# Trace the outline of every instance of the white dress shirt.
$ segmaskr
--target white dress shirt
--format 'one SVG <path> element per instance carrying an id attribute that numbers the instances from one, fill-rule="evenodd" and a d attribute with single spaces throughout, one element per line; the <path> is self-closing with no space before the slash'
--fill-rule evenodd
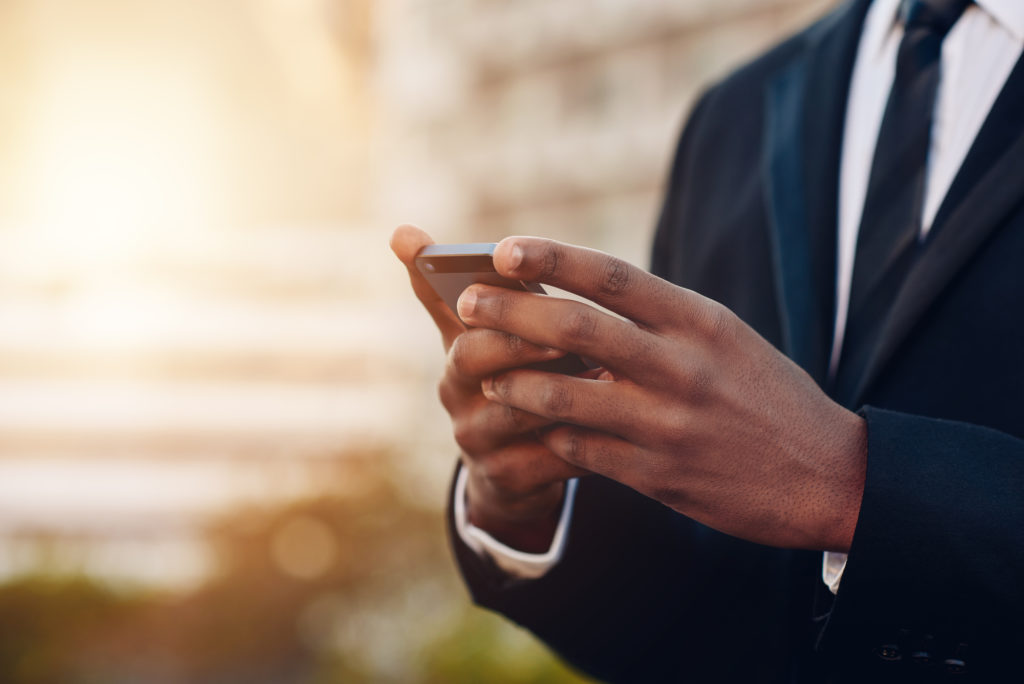
<path id="1" fill-rule="evenodd" d="M 480 528 L 469 523 L 466 505 L 467 470 L 463 467 L 458 471 L 454 495 L 454 514 L 456 530 L 463 542 L 477 554 L 490 556 L 498 567 L 512 576 L 524 579 L 532 579 L 542 576 L 559 561 L 564 551 L 578 479 L 573 478 L 567 482 L 561 514 L 549 551 L 541 554 L 523 552 L 505 545 Z"/>
<path id="2" fill-rule="evenodd" d="M 927 234 L 945 195 L 997 97 L 1024 48 L 1024 3 L 1019 0 L 975 0 L 943 40 L 940 82 L 929 151 L 923 210 L 922 238 Z M 895 72 L 896 54 L 904 31 L 898 17 L 899 0 L 874 0 L 866 16 L 851 79 L 842 147 L 839 191 L 836 290 L 836 317 L 829 373 L 836 372 L 846 325 L 857 238 L 878 134 Z M 478 553 L 489 555 L 499 567 L 515 577 L 534 578 L 542 575 L 560 560 L 568 537 L 576 482 L 570 481 L 557 532 L 548 553 L 528 554 L 511 549 L 468 523 L 465 511 L 465 483 L 464 470 L 455 486 L 455 514 L 457 531 L 463 541 Z M 824 552 L 822 578 L 835 594 L 846 564 L 846 554 Z"/>

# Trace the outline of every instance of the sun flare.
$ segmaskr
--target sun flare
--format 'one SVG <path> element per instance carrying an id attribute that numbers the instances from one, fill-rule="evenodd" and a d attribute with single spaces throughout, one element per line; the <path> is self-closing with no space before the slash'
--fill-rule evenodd
<path id="1" fill-rule="evenodd" d="M 26 227 L 39 247 L 59 264 L 76 269 L 102 269 L 156 247 L 168 235 L 192 232 L 210 221 L 210 158 L 216 151 L 201 91 L 196 84 L 174 74 L 154 72 L 151 65 L 140 68 L 97 60 L 91 63 L 70 64 L 51 79 L 41 96 L 27 151 Z"/>

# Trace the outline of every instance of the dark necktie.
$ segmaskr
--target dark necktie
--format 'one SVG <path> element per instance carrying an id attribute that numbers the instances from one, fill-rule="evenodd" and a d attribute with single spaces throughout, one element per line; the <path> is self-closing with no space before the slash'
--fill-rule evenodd
<path id="1" fill-rule="evenodd" d="M 894 82 L 887 102 L 872 164 L 856 249 L 848 319 L 841 363 L 849 368 L 843 374 L 848 383 L 856 384 L 869 361 L 892 303 L 916 254 L 921 226 L 927 156 L 940 69 L 942 40 L 972 0 L 904 0 L 899 8 L 905 33 L 898 49 Z"/>

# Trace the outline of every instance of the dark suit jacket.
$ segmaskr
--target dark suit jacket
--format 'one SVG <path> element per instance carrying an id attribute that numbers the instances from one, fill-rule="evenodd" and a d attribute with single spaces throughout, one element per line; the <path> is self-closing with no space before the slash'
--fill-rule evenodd
<path id="1" fill-rule="evenodd" d="M 842 367 L 832 395 L 868 420 L 869 450 L 864 499 L 846 572 L 834 601 L 821 582 L 821 553 L 765 548 L 710 530 L 616 483 L 595 476 L 581 481 L 565 559 L 540 580 L 510 582 L 452 536 L 457 559 L 475 601 L 527 627 L 570 662 L 597 677 L 617 681 L 771 682 L 778 681 L 942 681 L 963 662 L 968 672 L 949 681 L 1012 681 L 1024 674 L 1024 226 L 1024 65 L 1017 65 L 948 193 L 920 256 L 900 291 L 880 339 L 866 373 L 853 377 Z M 833 320 L 838 166 L 848 83 L 867 0 L 848 3 L 709 90 L 698 103 L 681 138 L 653 251 L 653 272 L 724 303 L 825 386 Z"/>

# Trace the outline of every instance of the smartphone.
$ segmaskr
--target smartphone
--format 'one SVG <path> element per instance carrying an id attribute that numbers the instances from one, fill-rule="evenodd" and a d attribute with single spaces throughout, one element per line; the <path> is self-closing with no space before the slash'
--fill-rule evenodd
<path id="1" fill-rule="evenodd" d="M 463 244 L 435 244 L 424 247 L 415 258 L 415 266 L 439 296 L 457 316 L 457 302 L 462 292 L 472 284 L 478 283 L 541 294 L 546 293 L 539 284 L 507 278 L 496 272 L 493 263 L 493 253 L 497 243 L 467 243 Z M 591 369 L 592 365 L 574 353 L 557 359 L 531 364 L 525 367 L 552 372 L 575 374 Z"/>

